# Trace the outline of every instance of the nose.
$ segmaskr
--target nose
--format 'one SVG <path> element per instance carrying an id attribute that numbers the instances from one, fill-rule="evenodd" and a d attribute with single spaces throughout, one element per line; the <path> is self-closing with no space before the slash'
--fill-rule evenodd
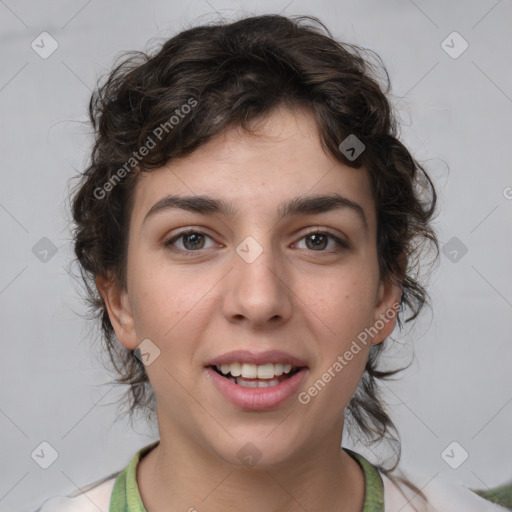
<path id="1" fill-rule="evenodd" d="M 228 321 L 238 323 L 246 323 L 251 329 L 262 329 L 283 324 L 291 317 L 293 303 L 293 294 L 290 274 L 286 271 L 285 258 L 274 253 L 270 248 L 270 244 L 262 244 L 263 250 L 253 261 L 245 256 L 242 252 L 233 254 L 233 267 L 224 280 L 225 291 L 223 304 L 224 314 Z"/>

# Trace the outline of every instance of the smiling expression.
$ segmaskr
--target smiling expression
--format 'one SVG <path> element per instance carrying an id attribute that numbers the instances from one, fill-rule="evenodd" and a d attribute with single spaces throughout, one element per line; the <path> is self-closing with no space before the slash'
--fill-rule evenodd
<path id="1" fill-rule="evenodd" d="M 258 447 L 266 464 L 277 463 L 314 447 L 318 442 L 340 442 L 345 408 L 361 380 L 371 344 L 382 342 L 392 331 L 396 321 L 389 322 L 306 406 L 297 400 L 298 393 L 309 388 L 349 347 L 363 330 L 369 327 L 401 297 L 399 288 L 379 281 L 376 213 L 367 170 L 348 167 L 322 150 L 314 119 L 308 111 L 278 109 L 261 124 L 256 138 L 233 128 L 209 141 L 187 157 L 173 160 L 165 166 L 140 175 L 135 190 L 130 221 L 127 266 L 127 290 L 110 289 L 104 280 L 98 279 L 118 340 L 132 350 L 147 338 L 160 349 L 160 356 L 145 369 L 156 395 L 161 438 L 166 433 L 236 464 L 239 448 L 250 442 Z M 266 364 L 262 380 L 279 380 L 268 387 L 256 388 L 243 385 Z M 288 373 L 277 374 L 290 364 Z"/>

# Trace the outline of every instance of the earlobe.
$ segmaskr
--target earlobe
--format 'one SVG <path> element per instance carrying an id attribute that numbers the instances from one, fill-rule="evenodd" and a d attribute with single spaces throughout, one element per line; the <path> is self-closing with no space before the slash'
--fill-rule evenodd
<path id="1" fill-rule="evenodd" d="M 112 326 L 119 341 L 126 347 L 132 350 L 136 349 L 138 345 L 132 309 L 129 302 L 128 294 L 126 290 L 119 290 L 113 281 L 104 277 L 98 276 L 95 279 L 97 288 L 105 303 Z"/>

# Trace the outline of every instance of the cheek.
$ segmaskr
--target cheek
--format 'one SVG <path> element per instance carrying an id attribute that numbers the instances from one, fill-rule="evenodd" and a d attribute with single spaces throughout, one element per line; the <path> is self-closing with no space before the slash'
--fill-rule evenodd
<path id="1" fill-rule="evenodd" d="M 133 276 L 131 292 L 135 303 L 135 320 L 138 334 L 144 337 L 153 338 L 158 345 L 162 343 L 169 344 L 178 332 L 182 338 L 190 327 L 190 319 L 195 311 L 201 309 L 201 304 L 204 299 L 204 288 L 205 282 L 193 278 L 181 267 L 163 269 L 154 264 L 140 267 Z"/>
<path id="2" fill-rule="evenodd" d="M 333 417 L 345 407 L 355 391 L 364 371 L 370 348 L 369 339 L 364 330 L 371 326 L 374 308 L 374 290 L 369 282 L 356 278 L 352 275 L 331 280 L 331 284 L 325 288 L 323 293 L 316 292 L 316 299 L 311 310 L 314 314 L 312 321 L 316 326 L 317 339 L 322 340 L 317 345 L 318 364 L 313 369 L 310 379 L 309 397 L 317 396 L 315 408 L 329 407 L 329 402 L 340 405 L 332 411 Z M 308 293 L 312 295 L 312 288 Z"/>
<path id="3" fill-rule="evenodd" d="M 329 331 L 333 337 L 344 339 L 348 336 L 357 335 L 360 330 L 367 326 L 372 317 L 375 305 L 375 284 L 367 277 L 372 273 L 367 269 L 358 273 L 350 272 L 337 274 L 317 282 L 314 286 L 310 284 L 303 288 L 303 300 L 320 319 L 324 319 Z"/>
<path id="4" fill-rule="evenodd" d="M 136 306 L 135 323 L 139 340 L 149 339 L 157 346 L 160 352 L 156 361 L 145 368 L 152 386 L 159 400 L 164 402 L 173 409 L 185 407 L 189 396 L 182 386 L 188 389 L 193 383 L 194 375 L 188 370 L 193 363 L 200 337 L 199 333 L 206 329 L 209 316 L 205 311 L 209 304 L 203 288 L 204 281 L 187 278 L 187 274 L 179 269 L 171 271 L 168 267 L 164 273 L 153 266 L 151 270 L 140 272 L 137 278 L 133 280 L 133 293 Z"/>
<path id="5" fill-rule="evenodd" d="M 342 413 L 355 392 L 363 374 L 371 346 L 365 330 L 370 324 L 371 311 L 368 294 L 355 293 L 351 294 L 340 295 L 324 312 L 323 323 L 329 326 L 328 335 L 319 322 L 318 333 L 321 340 L 317 345 L 317 363 L 313 367 L 308 381 L 307 388 L 301 402 L 317 414 L 323 416 L 327 423 L 334 422 Z"/>

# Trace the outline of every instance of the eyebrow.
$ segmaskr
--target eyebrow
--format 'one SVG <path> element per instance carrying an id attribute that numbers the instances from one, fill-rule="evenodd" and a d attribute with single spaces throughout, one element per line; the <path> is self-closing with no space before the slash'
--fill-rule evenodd
<path id="1" fill-rule="evenodd" d="M 337 193 L 324 195 L 298 196 L 278 206 L 278 220 L 303 214 L 318 214 L 338 210 L 346 210 L 355 212 L 364 225 L 365 231 L 368 231 L 368 222 L 363 208 L 357 203 Z M 219 214 L 229 218 L 236 217 L 238 210 L 234 202 L 203 195 L 189 196 L 168 195 L 153 205 L 144 218 L 143 223 L 149 218 L 160 212 L 176 209 L 180 209 L 202 214 Z"/>

